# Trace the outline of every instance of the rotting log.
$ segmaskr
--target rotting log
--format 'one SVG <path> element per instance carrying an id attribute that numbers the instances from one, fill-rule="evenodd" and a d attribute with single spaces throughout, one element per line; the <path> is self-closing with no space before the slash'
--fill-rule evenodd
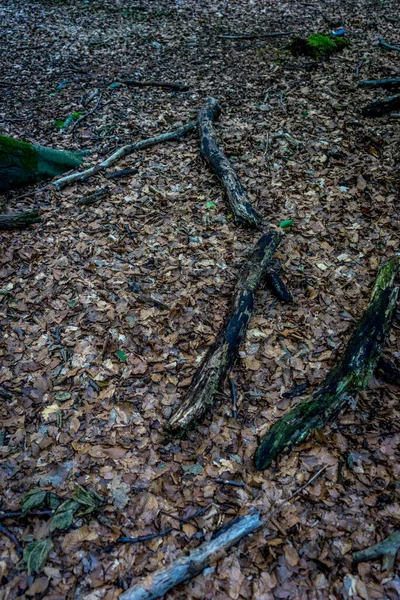
<path id="1" fill-rule="evenodd" d="M 353 553 L 353 560 L 357 563 L 372 560 L 383 557 L 382 566 L 382 571 L 391 570 L 394 566 L 395 560 L 397 553 L 400 548 L 400 531 L 396 531 L 384 540 L 372 546 L 360 551 Z"/>
<path id="2" fill-rule="evenodd" d="M 301 443 L 311 431 L 321 428 L 338 414 L 356 392 L 366 387 L 373 373 L 384 346 L 386 337 L 390 329 L 396 306 L 399 288 L 394 286 L 394 280 L 400 268 L 400 255 L 395 255 L 383 265 L 378 274 L 367 308 L 359 320 L 348 342 L 342 357 L 321 384 L 310 397 L 301 402 L 287 414 L 277 421 L 263 438 L 257 450 L 255 460 L 256 468 L 260 470 L 266 469 L 277 456 L 285 449 Z"/>
<path id="3" fill-rule="evenodd" d="M 31 211 L 27 211 L 16 213 L 4 214 L 0 215 L 0 230 L 22 229 L 36 223 L 40 222 L 41 219 L 38 210 L 33 210 Z"/>
<path id="4" fill-rule="evenodd" d="M 227 374 L 231 369 L 237 357 L 240 344 L 245 334 L 253 309 L 255 294 L 269 267 L 273 254 L 281 241 L 284 234 L 278 232 L 265 234 L 261 237 L 243 267 L 234 291 L 229 312 L 224 325 L 213 344 L 208 351 L 193 379 L 188 392 L 184 401 L 167 425 L 168 432 L 175 436 L 181 436 L 189 429 L 195 427 L 212 407 L 215 397 Z"/>
<path id="5" fill-rule="evenodd" d="M 221 108 L 216 99 L 212 98 L 208 98 L 198 113 L 197 123 L 200 140 L 200 153 L 218 178 L 226 193 L 230 207 L 236 222 L 245 224 L 251 227 L 259 227 L 261 219 L 250 203 L 243 189 L 238 176 L 227 158 L 217 145 L 213 123 L 219 116 L 221 112 Z"/>
<path id="6" fill-rule="evenodd" d="M 237 543 L 244 537 L 259 529 L 263 524 L 259 512 L 252 507 L 248 513 L 233 520 L 214 534 L 210 541 L 206 541 L 186 555 L 181 556 L 171 565 L 158 570 L 141 579 L 135 584 L 119 596 L 119 600 L 152 600 L 163 596 L 173 587 L 194 577 L 224 555 L 225 551 Z"/>
<path id="7" fill-rule="evenodd" d="M 375 88 L 380 87 L 386 89 L 392 89 L 400 87 L 400 78 L 385 78 L 387 79 L 373 80 L 362 80 L 358 82 L 357 86 L 367 88 Z"/>
<path id="8" fill-rule="evenodd" d="M 38 182 L 42 180 L 51 179 L 81 165 L 85 152 L 74 152 L 49 148 L 25 142 L 6 136 L 0 135 L 0 192 L 7 192 L 8 190 Z"/>
<path id="9" fill-rule="evenodd" d="M 362 109 L 363 116 L 370 117 L 378 117 L 386 114 L 392 111 L 400 108 L 400 94 L 395 94 L 397 95 L 389 96 L 381 100 L 377 100 L 369 104 Z"/>
<path id="10" fill-rule="evenodd" d="M 98 164 L 84 171 L 75 173 L 56 180 L 54 185 L 58 191 L 69 185 L 77 181 L 85 180 L 95 174 L 103 171 L 124 157 L 137 151 L 143 150 L 149 147 L 163 142 L 177 140 L 194 130 L 196 126 L 194 122 L 190 122 L 181 127 L 166 133 L 131 144 L 126 145 L 120 148 L 105 160 Z"/>

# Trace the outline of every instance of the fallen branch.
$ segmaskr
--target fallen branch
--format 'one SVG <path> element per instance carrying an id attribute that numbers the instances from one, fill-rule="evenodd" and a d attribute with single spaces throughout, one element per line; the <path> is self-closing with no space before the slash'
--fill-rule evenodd
<path id="1" fill-rule="evenodd" d="M 14 545 L 19 556 L 20 555 L 21 556 L 23 552 L 23 549 L 17 537 L 3 525 L 0 522 L 0 533 L 4 535 L 10 539 L 10 540 Z"/>
<path id="2" fill-rule="evenodd" d="M 363 80 L 357 83 L 358 87 L 362 87 L 373 88 L 381 87 L 385 89 L 391 89 L 400 87 L 400 78 L 386 78 L 388 79 L 372 80 Z"/>
<path id="3" fill-rule="evenodd" d="M 216 99 L 209 97 L 198 113 L 197 123 L 200 139 L 200 153 L 218 178 L 226 193 L 228 198 L 229 204 L 235 219 L 239 223 L 244 223 L 252 227 L 258 227 L 260 224 L 260 218 L 248 200 L 242 187 L 239 179 L 235 171 L 232 167 L 228 159 L 218 147 L 213 126 L 213 121 L 217 119 L 222 111 Z"/>
<path id="4" fill-rule="evenodd" d="M 0 230 L 4 230 L 19 229 L 27 227 L 30 225 L 41 221 L 38 210 L 33 210 L 31 211 L 27 211 L 16 213 L 6 214 L 0 215 Z"/>
<path id="5" fill-rule="evenodd" d="M 363 116 L 370 117 L 374 117 L 383 115 L 400 108 L 400 94 L 395 94 L 397 95 L 390 96 L 382 100 L 378 100 L 371 103 L 363 108 L 362 111 Z"/>
<path id="6" fill-rule="evenodd" d="M 187 395 L 182 405 L 169 421 L 167 428 L 170 433 L 180 436 L 200 422 L 213 405 L 215 397 L 227 374 L 231 369 L 236 359 L 241 342 L 246 332 L 253 308 L 255 294 L 268 269 L 274 252 L 282 239 L 282 234 L 278 232 L 264 234 L 247 260 L 239 276 L 233 295 L 229 312 L 226 320 L 214 343 L 208 351 L 193 379 Z"/>
<path id="7" fill-rule="evenodd" d="M 124 177 L 130 175 L 135 174 L 139 171 L 138 170 L 137 168 L 128 168 L 126 169 L 118 170 L 108 174 L 106 176 L 107 179 L 115 179 Z"/>
<path id="8" fill-rule="evenodd" d="M 78 202 L 77 204 L 81 206 L 88 206 L 94 204 L 98 201 L 103 199 L 107 196 L 109 195 L 110 191 L 107 187 L 99 189 L 92 193 L 88 195 L 83 196 Z"/>
<path id="9" fill-rule="evenodd" d="M 191 88 L 189 86 L 184 84 L 172 82 L 165 82 L 153 80 L 144 81 L 132 80 L 121 80 L 117 82 L 128 86 L 141 87 L 156 87 L 167 88 L 172 90 L 181 91 L 187 91 Z"/>
<path id="10" fill-rule="evenodd" d="M 382 37 L 379 40 L 379 45 L 388 50 L 395 51 L 400 51 L 400 46 L 396 46 L 385 42 Z"/>
<path id="11" fill-rule="evenodd" d="M 283 302 L 290 302 L 294 299 L 291 294 L 287 289 L 284 283 L 277 272 L 273 269 L 269 269 L 266 274 L 265 277 L 266 284 L 271 290 L 278 299 Z"/>
<path id="12" fill-rule="evenodd" d="M 382 557 L 383 557 L 382 566 L 382 571 L 391 570 L 394 566 L 396 555 L 400 547 L 400 531 L 397 531 L 382 541 L 372 546 L 360 551 L 353 553 L 353 559 L 356 563 L 360 562 L 364 562 Z"/>
<path id="13" fill-rule="evenodd" d="M 396 306 L 399 288 L 394 286 L 394 280 L 400 267 L 400 255 L 396 255 L 384 264 L 378 274 L 369 303 L 348 342 L 344 354 L 335 367 L 311 396 L 311 397 L 301 402 L 287 414 L 276 422 L 262 440 L 257 450 L 255 460 L 257 469 L 262 470 L 268 467 L 275 458 L 285 449 L 301 443 L 312 430 L 321 428 L 338 414 L 356 392 L 365 388 L 369 382 L 384 346 L 385 339 L 390 329 Z"/>
<path id="14" fill-rule="evenodd" d="M 260 39 L 278 37 L 292 35 L 297 32 L 291 31 L 286 32 L 274 32 L 262 34 L 248 34 L 226 35 L 220 36 L 224 39 L 233 40 L 245 40 Z"/>
<path id="15" fill-rule="evenodd" d="M 248 513 L 233 520 L 226 526 L 215 533 L 211 540 L 202 544 L 193 550 L 186 556 L 182 556 L 173 564 L 143 578 L 137 583 L 119 596 L 120 600 L 150 600 L 161 597 L 169 590 L 177 585 L 190 579 L 198 574 L 221 557 L 225 551 L 237 543 L 243 538 L 262 526 L 260 514 L 256 509 L 251 509 Z"/>
<path id="16" fill-rule="evenodd" d="M 59 179 L 53 182 L 56 189 L 60 190 L 76 181 L 80 181 L 88 179 L 89 177 L 106 169 L 124 157 L 134 152 L 142 150 L 154 145 L 167 141 L 177 140 L 195 129 L 195 123 L 189 122 L 183 126 L 174 130 L 133 144 L 129 144 L 122 147 L 101 163 L 86 170 L 81 172 L 75 173 Z"/>

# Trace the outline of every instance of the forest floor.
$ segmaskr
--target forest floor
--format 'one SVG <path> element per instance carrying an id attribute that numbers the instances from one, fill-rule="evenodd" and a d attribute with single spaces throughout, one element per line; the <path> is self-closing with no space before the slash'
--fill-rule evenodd
<path id="1" fill-rule="evenodd" d="M 400 76 L 400 54 L 378 46 L 380 36 L 392 44 L 400 43 L 400 21 L 396 2 L 315 2 L 144 0 L 139 4 L 115 0 L 63 2 L 4 0 L 0 4 L 0 133 L 48 146 L 92 150 L 86 161 L 93 165 L 124 144 L 164 132 L 193 119 L 207 96 L 216 97 L 224 109 L 216 128 L 218 139 L 265 223 L 293 220 L 277 253 L 295 302 L 283 304 L 261 289 L 233 377 L 238 391 L 238 416 L 234 419 L 228 382 L 212 415 L 182 440 L 165 439 L 164 425 L 181 401 L 199 362 L 221 326 L 241 263 L 261 234 L 234 225 L 220 185 L 201 158 L 196 134 L 131 155 L 114 168 L 136 168 L 138 172 L 114 181 L 100 174 L 57 193 L 53 188 L 15 191 L 1 198 L 1 213 L 39 207 L 43 222 L 25 230 L 0 235 L 0 297 L 1 357 L 0 385 L 12 395 L 1 403 L 1 512 L 18 511 L 25 493 L 38 488 L 70 499 L 77 484 L 106 500 L 99 513 L 75 517 L 68 529 L 51 532 L 48 517 L 37 515 L 0 521 L 25 549 L 30 541 L 51 538 L 53 545 L 39 574 L 29 574 L 12 541 L 0 533 L 0 598 L 114 599 L 136 579 L 166 564 L 253 504 L 267 515 L 323 467 L 325 471 L 297 497 L 282 506 L 274 522 L 239 543 L 209 570 L 168 593 L 167 599 L 399 599 L 399 572 L 381 572 L 380 561 L 353 565 L 351 553 L 375 543 L 400 527 L 399 391 L 374 377 L 368 389 L 330 426 L 318 431 L 263 473 L 255 470 L 253 459 L 259 437 L 299 399 L 285 399 L 282 393 L 307 380 L 313 389 L 332 367 L 367 300 L 380 263 L 399 249 L 398 172 L 399 120 L 389 116 L 374 120 L 361 117 L 362 106 L 387 92 L 357 89 L 357 80 Z M 331 31 L 329 20 L 341 20 L 352 46 L 326 61 L 292 57 L 285 49 L 290 37 L 231 41 L 222 35 L 293 30 L 302 34 Z M 112 85 L 124 77 L 182 82 L 191 87 L 186 92 Z M 102 95 L 96 109 L 73 128 L 58 128 L 69 115 L 87 111 L 81 103 L 96 87 Z M 109 547 L 120 535 L 141 536 L 171 528 L 170 533 L 145 542 Z M 396 321 L 387 344 L 387 356 L 400 360 L 400 327 Z M 108 186 L 109 195 L 92 206 L 78 206 L 81 196 Z M 152 306 L 128 287 L 132 281 L 165 306 Z M 176 519 L 187 519 L 205 505 L 203 515 L 183 525 Z M 217 477 L 236 481 L 241 487 L 217 482 Z M 293 144 L 279 132 L 288 132 L 299 144 Z"/>

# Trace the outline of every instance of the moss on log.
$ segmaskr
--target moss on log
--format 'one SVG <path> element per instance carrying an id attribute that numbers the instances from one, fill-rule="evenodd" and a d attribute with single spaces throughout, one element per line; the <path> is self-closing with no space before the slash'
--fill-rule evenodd
<path id="1" fill-rule="evenodd" d="M 27 185 L 43 180 L 50 179 L 67 171 L 77 167 L 82 163 L 84 153 L 53 149 L 24 142 L 6 136 L 0 135 L 0 192 L 5 192 L 11 189 Z"/>
<path id="2" fill-rule="evenodd" d="M 260 239 L 244 265 L 238 279 L 227 318 L 214 343 L 208 351 L 193 379 L 187 395 L 182 405 L 169 421 L 166 429 L 173 435 L 180 436 L 200 422 L 213 405 L 216 394 L 237 357 L 240 344 L 245 334 L 253 309 L 255 294 L 262 280 L 264 279 L 274 253 L 282 239 L 282 234 L 277 232 L 264 234 Z"/>
<path id="3" fill-rule="evenodd" d="M 226 193 L 228 201 L 236 222 L 245 224 L 251 227 L 258 227 L 261 220 L 249 201 L 243 189 L 239 179 L 235 171 L 227 158 L 217 145 L 213 123 L 220 115 L 221 109 L 217 101 L 213 98 L 208 98 L 198 113 L 197 124 L 200 140 L 200 153 L 218 178 Z"/>
<path id="4" fill-rule="evenodd" d="M 386 337 L 390 329 L 396 305 L 399 288 L 394 286 L 394 280 L 400 266 L 400 255 L 396 255 L 384 264 L 379 272 L 367 307 L 351 336 L 342 357 L 322 383 L 309 398 L 301 402 L 287 414 L 277 421 L 263 438 L 257 450 L 255 460 L 257 469 L 262 470 L 268 467 L 275 458 L 285 449 L 301 443 L 313 429 L 321 428 L 329 421 L 334 418 L 347 403 L 350 397 L 366 387 L 373 373 L 384 346 Z"/>
<path id="5" fill-rule="evenodd" d="M 21 229 L 35 223 L 40 222 L 39 212 L 36 210 L 22 212 L 6 214 L 0 215 L 0 230 Z"/>
<path id="6" fill-rule="evenodd" d="M 333 54 L 342 50 L 349 45 L 349 41 L 340 37 L 333 37 L 322 34 L 312 34 L 306 38 L 295 37 L 287 47 L 294 56 L 308 56 L 316 58 L 326 58 Z"/>

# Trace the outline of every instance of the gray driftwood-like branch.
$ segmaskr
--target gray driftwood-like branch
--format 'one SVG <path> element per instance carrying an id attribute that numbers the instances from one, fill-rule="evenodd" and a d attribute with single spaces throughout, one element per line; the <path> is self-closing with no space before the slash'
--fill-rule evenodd
<path id="1" fill-rule="evenodd" d="M 400 108 L 400 94 L 395 94 L 397 95 L 389 96 L 381 100 L 377 100 L 364 107 L 362 111 L 363 116 L 370 117 L 378 117 L 384 115 L 393 111 Z"/>
<path id="2" fill-rule="evenodd" d="M 400 78 L 385 78 L 387 79 L 373 80 L 362 80 L 358 82 L 357 86 L 367 88 L 376 88 L 380 87 L 386 89 L 396 89 L 400 87 Z"/>
<path id="3" fill-rule="evenodd" d="M 190 122 L 181 127 L 166 133 L 131 144 L 126 145 L 120 148 L 104 161 L 82 172 L 77 172 L 54 181 L 54 185 L 58 191 L 77 181 L 85 180 L 97 173 L 104 171 L 109 167 L 126 156 L 137 151 L 143 150 L 151 146 L 168 141 L 178 140 L 196 128 L 195 123 Z"/>
<path id="4" fill-rule="evenodd" d="M 252 507 L 248 513 L 235 519 L 214 534 L 211 540 L 202 544 L 187 555 L 182 556 L 169 566 L 156 571 L 143 578 L 130 588 L 119 596 L 119 600 L 152 600 L 163 596 L 173 587 L 192 578 L 201 572 L 213 562 L 223 556 L 225 551 L 237 543 L 244 537 L 250 534 L 262 526 L 263 522 L 258 511 Z"/>
<path id="5" fill-rule="evenodd" d="M 31 211 L 26 211 L 17 213 L 13 213 L 0 215 L 0 230 L 22 229 L 36 223 L 40 222 L 41 219 L 38 210 L 33 210 Z"/>
<path id="6" fill-rule="evenodd" d="M 251 227 L 258 227 L 260 224 L 260 218 L 249 201 L 243 189 L 239 179 L 235 171 L 227 158 L 217 145 L 213 123 L 220 115 L 221 109 L 217 101 L 213 98 L 208 98 L 198 113 L 197 123 L 200 139 L 200 153 L 218 178 L 226 193 L 228 201 L 236 222 L 245 224 Z"/>
<path id="7" fill-rule="evenodd" d="M 275 458 L 285 449 L 301 443 L 313 430 L 321 428 L 339 413 L 357 391 L 365 389 L 374 371 L 383 348 L 392 323 L 399 291 L 398 287 L 394 286 L 394 281 L 400 267 L 400 255 L 396 255 L 383 265 L 378 274 L 367 308 L 359 320 L 348 342 L 343 355 L 334 368 L 311 396 L 300 403 L 275 423 L 262 440 L 257 450 L 255 461 L 257 469 L 262 470 L 268 467 Z"/>
<path id="8" fill-rule="evenodd" d="M 382 541 L 372 546 L 360 551 L 353 553 L 353 560 L 357 563 L 377 559 L 383 557 L 382 566 L 383 571 L 389 570 L 394 567 L 395 559 L 400 546 L 400 531 L 397 531 Z"/>
<path id="9" fill-rule="evenodd" d="M 193 379 L 189 390 L 183 403 L 167 424 L 168 431 L 175 436 L 182 436 L 187 430 L 196 426 L 213 406 L 216 395 L 226 376 L 231 369 L 237 357 L 239 348 L 245 334 L 253 309 L 255 295 L 260 283 L 264 280 L 271 262 L 272 256 L 282 239 L 282 232 L 264 234 L 260 239 L 244 265 L 238 279 L 233 295 L 229 312 L 224 325 L 213 344 L 208 351 Z"/>

